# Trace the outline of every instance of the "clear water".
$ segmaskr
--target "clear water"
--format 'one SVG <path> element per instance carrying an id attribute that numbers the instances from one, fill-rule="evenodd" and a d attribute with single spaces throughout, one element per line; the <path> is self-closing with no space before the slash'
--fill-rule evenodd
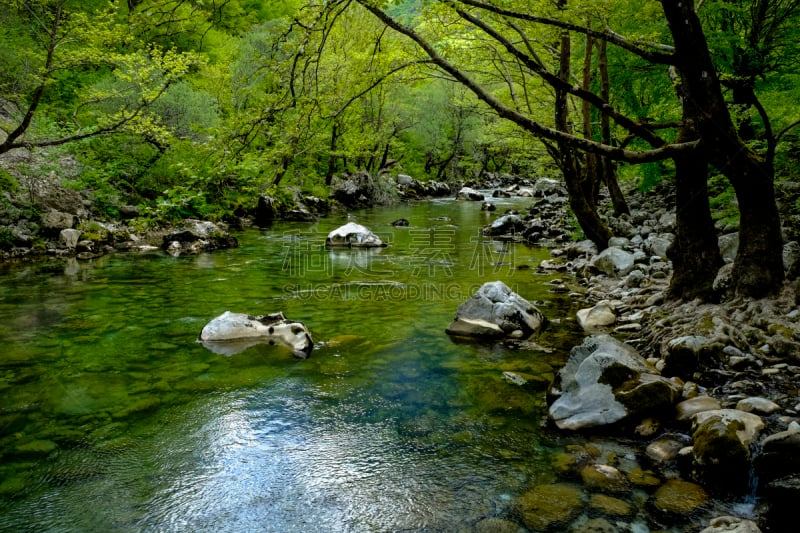
<path id="1" fill-rule="evenodd" d="M 355 218 L 391 242 L 387 249 L 325 251 L 324 235 L 349 220 L 338 214 L 314 224 L 280 223 L 265 231 L 249 230 L 238 235 L 242 247 L 200 256 L 173 258 L 160 253 L 108 256 L 93 262 L 7 267 L 0 281 L 0 529 L 11 531 L 156 531 L 355 531 L 458 530 L 484 518 L 507 513 L 511 500 L 529 486 L 552 479 L 549 441 L 540 428 L 545 384 L 580 335 L 570 320 L 549 327 L 533 346 L 515 351 L 502 346 L 454 342 L 443 333 L 458 305 L 486 280 L 500 279 L 537 305 L 550 320 L 573 316 L 572 301 L 547 289 L 551 277 L 535 273 L 537 263 L 550 256 L 546 250 L 482 240 L 478 228 L 496 215 L 479 211 L 480 204 L 442 200 L 353 213 Z M 308 325 L 317 345 L 309 360 L 294 359 L 284 348 L 259 345 L 232 356 L 214 354 L 195 341 L 203 324 L 226 310 L 259 314 L 279 311 Z M 502 381 L 503 370 L 521 371 L 542 380 L 540 391 L 529 392 Z M 522 199 L 498 200 L 499 208 L 527 206 Z M 389 223 L 401 216 L 412 226 L 394 229 Z"/>

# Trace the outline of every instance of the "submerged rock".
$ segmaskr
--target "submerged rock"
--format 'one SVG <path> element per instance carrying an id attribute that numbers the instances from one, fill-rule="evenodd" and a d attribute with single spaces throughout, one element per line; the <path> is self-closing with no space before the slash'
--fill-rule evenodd
<path id="1" fill-rule="evenodd" d="M 501 281 L 486 282 L 468 301 L 459 305 L 455 319 L 446 329 L 447 334 L 457 336 L 483 337 L 494 338 L 509 335 L 528 337 L 541 330 L 545 323 L 545 319 L 539 310 L 529 302 L 514 292 Z"/>
<path id="2" fill-rule="evenodd" d="M 515 510 L 527 527 L 535 531 L 549 531 L 557 528 L 561 531 L 580 513 L 584 506 L 582 489 L 574 485 L 563 483 L 546 485 L 538 485 L 517 499 L 515 503 Z"/>
<path id="3" fill-rule="evenodd" d="M 707 504 L 709 496 L 701 486 L 691 482 L 677 479 L 670 479 L 656 491 L 648 503 L 651 510 L 657 518 L 672 521 L 685 521 L 691 518 L 692 513 L 697 511 Z"/>
<path id="4" fill-rule="evenodd" d="M 313 349 L 313 343 L 309 331 L 302 323 L 289 321 L 281 312 L 257 316 L 227 311 L 210 321 L 201 331 L 199 339 L 205 346 L 216 353 L 231 355 L 257 344 L 265 343 L 272 344 L 279 344 L 289 347 L 296 357 L 307 358 Z"/>
<path id="5" fill-rule="evenodd" d="M 387 246 L 380 238 L 367 228 L 354 222 L 350 222 L 329 233 L 326 240 L 326 247 L 348 247 L 359 248 L 382 247 Z"/>

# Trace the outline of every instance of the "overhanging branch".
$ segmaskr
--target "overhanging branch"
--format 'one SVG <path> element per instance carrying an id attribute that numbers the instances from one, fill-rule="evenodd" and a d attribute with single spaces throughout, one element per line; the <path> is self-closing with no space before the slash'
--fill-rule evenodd
<path id="1" fill-rule="evenodd" d="M 672 158 L 678 154 L 690 151 L 698 146 L 699 141 L 668 144 L 651 150 L 639 151 L 626 150 L 562 132 L 542 124 L 505 105 L 474 80 L 440 55 L 433 46 L 412 29 L 395 20 L 368 0 L 357 0 L 357 2 L 388 26 L 411 39 L 427 53 L 433 63 L 450 75 L 458 82 L 469 89 L 497 113 L 500 117 L 510 120 L 534 135 L 541 138 L 564 143 L 573 148 L 580 150 L 605 156 L 611 159 L 635 163 L 653 162 Z"/>
<path id="2" fill-rule="evenodd" d="M 479 0 L 459 0 L 460 3 L 497 14 L 505 17 L 537 23 L 583 34 L 587 34 L 597 39 L 605 40 L 646 60 L 654 63 L 671 65 L 675 63 L 674 56 L 674 47 L 658 43 L 635 43 L 608 28 L 604 31 L 595 31 L 586 27 L 554 19 L 532 15 L 498 7 Z M 658 51 L 651 51 L 641 47 L 642 44 Z M 448 0 L 448 3 L 453 4 L 452 0 Z"/>

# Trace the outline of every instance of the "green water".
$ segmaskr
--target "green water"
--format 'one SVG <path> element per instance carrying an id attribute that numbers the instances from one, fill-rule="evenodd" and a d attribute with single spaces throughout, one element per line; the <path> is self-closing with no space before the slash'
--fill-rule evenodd
<path id="1" fill-rule="evenodd" d="M 548 291 L 551 277 L 536 273 L 536 264 L 549 256 L 547 250 L 481 239 L 477 229 L 497 215 L 480 212 L 480 204 L 441 200 L 352 213 L 355 221 L 368 226 L 391 243 L 386 249 L 327 251 L 322 245 L 328 232 L 349 220 L 338 214 L 314 224 L 280 223 L 265 231 L 250 230 L 237 235 L 241 248 L 192 257 L 173 258 L 160 253 L 108 256 L 93 262 L 11 267 L 0 278 L 0 529 L 11 531 L 171 530 L 178 531 L 362 531 L 457 530 L 486 517 L 507 514 L 511 500 L 531 485 L 552 480 L 549 443 L 540 430 L 545 385 L 580 335 L 570 319 L 549 327 L 534 345 L 516 351 L 502 346 L 452 342 L 443 332 L 458 305 L 485 281 L 499 279 L 536 304 L 549 319 L 569 318 L 575 312 L 568 296 Z M 308 326 L 317 345 L 309 360 L 296 359 L 284 348 L 258 345 L 233 356 L 214 354 L 195 341 L 203 324 L 226 310 L 258 314 L 280 311 Z M 506 369 L 533 375 L 537 390 L 523 390 L 502 380 Z M 499 209 L 528 205 L 521 199 L 498 200 Z M 397 229 L 389 224 L 402 216 L 411 226 Z"/>

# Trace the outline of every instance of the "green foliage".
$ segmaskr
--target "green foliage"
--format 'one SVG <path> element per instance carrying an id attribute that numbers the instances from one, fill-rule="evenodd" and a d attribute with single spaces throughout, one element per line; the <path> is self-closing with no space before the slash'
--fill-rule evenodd
<path id="1" fill-rule="evenodd" d="M 713 175 L 709 181 L 709 191 L 710 195 L 709 202 L 712 212 L 712 218 L 719 223 L 723 225 L 732 224 L 738 227 L 739 219 L 739 215 L 738 204 L 735 192 L 731 184 L 722 175 Z"/>
<path id="2" fill-rule="evenodd" d="M 645 192 L 650 190 L 664 178 L 662 171 L 662 165 L 658 162 L 653 162 L 640 165 L 642 179 L 639 185 L 640 191 Z"/>
<path id="3" fill-rule="evenodd" d="M 172 223 L 187 218 L 205 218 L 209 213 L 209 208 L 203 194 L 181 186 L 177 186 L 163 191 L 163 195 L 157 198 L 154 206 L 145 206 L 141 214 L 155 224 L 166 223 Z"/>
<path id="4" fill-rule="evenodd" d="M 7 171 L 0 167 L 0 191 L 14 192 L 19 188 L 19 184 L 16 178 Z"/>
<path id="5" fill-rule="evenodd" d="M 112 242 L 112 234 L 105 227 L 94 221 L 88 221 L 80 224 L 77 229 L 81 231 L 81 239 L 88 240 L 96 244 L 106 244 Z"/>
<path id="6" fill-rule="evenodd" d="M 12 248 L 14 244 L 14 237 L 12 232 L 9 228 L 4 226 L 0 226 L 0 250 L 8 250 Z"/>

